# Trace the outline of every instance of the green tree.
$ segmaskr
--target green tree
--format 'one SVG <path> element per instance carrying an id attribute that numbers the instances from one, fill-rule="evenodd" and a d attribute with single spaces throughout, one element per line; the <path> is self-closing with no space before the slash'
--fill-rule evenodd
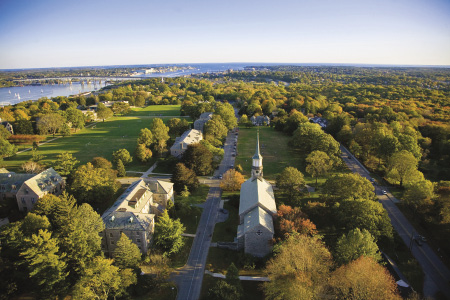
<path id="1" fill-rule="evenodd" d="M 264 290 L 267 299 L 284 299 L 288 300 L 299 299 L 319 299 L 323 295 L 330 268 L 332 264 L 331 255 L 323 243 L 318 238 L 297 234 L 293 234 L 279 247 L 277 255 L 268 262 L 265 272 L 271 281 L 265 283 Z"/>
<path id="2" fill-rule="evenodd" d="M 0 127 L 0 139 L 2 139 L 7 140 L 11 135 L 11 134 L 3 125 L 1 126 Z"/>
<path id="3" fill-rule="evenodd" d="M 154 149 L 158 154 L 162 154 L 166 149 L 167 141 L 168 141 L 170 137 L 168 133 L 169 129 L 160 118 L 154 118 L 152 123 L 150 127 L 151 132 L 152 132 L 155 144 Z"/>
<path id="4" fill-rule="evenodd" d="M 213 170 L 212 164 L 213 160 L 213 155 L 204 145 L 199 143 L 197 143 L 188 145 L 187 149 L 184 153 L 182 158 L 182 162 L 186 165 L 186 167 L 191 169 L 198 175 L 209 175 Z"/>
<path id="5" fill-rule="evenodd" d="M 112 169 L 112 163 L 106 159 L 102 157 L 94 157 L 91 162 L 94 168 L 111 169 Z"/>
<path id="6" fill-rule="evenodd" d="M 423 181 L 416 182 L 412 184 L 407 185 L 402 199 L 416 211 L 420 206 L 427 204 L 431 204 L 431 200 L 434 196 L 434 186 L 432 182 L 428 180 L 421 180 Z"/>
<path id="7" fill-rule="evenodd" d="M 327 134 L 323 131 L 319 125 L 307 122 L 305 123 L 301 123 L 298 127 L 294 132 L 293 137 L 290 142 L 293 147 L 297 148 L 306 155 L 310 153 L 315 150 L 319 150 L 324 152 L 333 159 L 340 153 L 339 144 L 331 135 Z"/>
<path id="8" fill-rule="evenodd" d="M 215 113 L 216 114 L 220 116 L 224 122 L 228 130 L 230 130 L 237 126 L 237 120 L 236 118 L 234 109 L 231 104 L 227 103 L 225 103 L 217 102 Z"/>
<path id="9" fill-rule="evenodd" d="M 305 187 L 305 182 L 303 174 L 297 169 L 293 167 L 286 167 L 277 177 L 276 182 L 276 186 L 284 193 L 290 198 L 292 198 L 299 194 L 301 190 Z"/>
<path id="10" fill-rule="evenodd" d="M 235 265 L 233 264 L 235 263 L 231 263 L 227 270 L 226 275 L 225 281 L 230 285 L 236 288 L 236 289 L 241 296 L 243 292 L 243 288 L 239 277 L 239 271 Z"/>
<path id="11" fill-rule="evenodd" d="M 62 128 L 63 125 L 66 121 L 60 114 L 56 113 L 48 113 L 50 114 L 46 114 L 39 118 L 37 122 L 37 127 L 40 133 L 44 135 L 49 133 L 55 136 L 55 133 Z"/>
<path id="12" fill-rule="evenodd" d="M 168 255 L 175 254 L 181 249 L 184 244 L 184 240 L 182 235 L 185 231 L 185 227 L 181 223 L 179 219 L 175 220 L 171 219 L 168 214 L 166 209 L 158 218 L 155 227 L 155 231 L 154 235 L 155 243 L 158 247 Z"/>
<path id="13" fill-rule="evenodd" d="M 138 144 L 137 146 L 135 155 L 138 160 L 139 161 L 145 163 L 151 160 L 152 156 L 152 154 L 151 150 L 147 148 L 144 144 Z"/>
<path id="14" fill-rule="evenodd" d="M 118 150 L 113 152 L 112 157 L 113 155 L 113 160 L 116 165 L 118 164 L 119 160 L 121 160 L 124 165 L 132 162 L 132 158 L 128 150 L 124 149 L 120 149 Z"/>
<path id="15" fill-rule="evenodd" d="M 39 288 L 39 293 L 47 295 L 51 295 L 55 296 L 63 287 L 64 281 L 67 275 L 66 269 L 66 265 L 64 261 L 65 254 L 57 252 L 59 249 L 57 240 L 51 237 L 51 233 L 46 230 L 39 229 L 38 234 L 34 234 L 29 238 L 24 238 L 24 246 L 25 250 L 21 252 L 21 256 L 22 256 L 28 269 L 29 275 L 32 280 Z"/>
<path id="16" fill-rule="evenodd" d="M 14 155 L 17 151 L 17 147 L 16 146 L 11 144 L 6 140 L 4 139 L 0 139 L 0 158 L 2 158 Z"/>
<path id="17" fill-rule="evenodd" d="M 337 174 L 330 177 L 325 183 L 323 187 L 324 194 L 326 194 L 328 198 L 332 200 L 337 201 L 344 199 L 355 199 L 376 200 L 376 196 L 374 192 L 374 188 L 372 184 L 367 179 L 363 177 L 358 174 L 352 173 L 347 173 L 345 174 Z"/>
<path id="18" fill-rule="evenodd" d="M 168 120 L 167 125 L 169 128 L 169 133 L 172 134 L 179 136 L 185 131 L 189 129 L 190 129 L 190 125 L 188 121 L 185 119 L 176 118 L 172 118 Z"/>
<path id="19" fill-rule="evenodd" d="M 147 128 L 143 128 L 142 130 L 141 128 L 138 138 L 138 144 L 142 144 L 146 146 L 147 147 L 151 147 L 154 141 L 152 132 L 148 129 Z"/>
<path id="20" fill-rule="evenodd" d="M 174 189 L 177 193 L 181 193 L 183 190 L 186 185 L 191 192 L 197 189 L 199 185 L 199 182 L 197 176 L 194 171 L 188 168 L 182 163 L 178 163 L 175 167 L 171 180 L 174 184 Z"/>
<path id="21" fill-rule="evenodd" d="M 98 118 L 103 120 L 103 122 L 107 119 L 113 116 L 113 111 L 109 108 L 107 108 L 104 104 L 100 103 L 99 102 L 97 112 L 97 116 Z"/>
<path id="22" fill-rule="evenodd" d="M 75 299 L 86 300 L 97 299 L 102 300 L 106 300 L 110 297 L 119 296 L 123 294 L 126 288 L 132 284 L 137 282 L 136 275 L 129 272 L 123 273 L 120 271 L 118 267 L 112 265 L 112 260 L 98 256 L 93 261 L 91 265 L 85 271 L 79 280 L 75 285 L 73 295 Z"/>
<path id="23" fill-rule="evenodd" d="M 83 113 L 79 110 L 75 108 L 68 108 L 65 112 L 67 120 L 67 121 L 71 122 L 72 126 L 72 128 L 75 128 L 75 130 L 84 128 L 85 122 L 85 118 Z"/>
<path id="24" fill-rule="evenodd" d="M 317 186 L 317 181 L 319 176 L 325 176 L 333 167 L 333 162 L 328 155 L 324 152 L 317 150 L 312 152 L 307 156 L 306 160 L 307 166 L 306 165 L 306 170 L 311 176 L 316 178 L 316 184 Z"/>
<path id="25" fill-rule="evenodd" d="M 208 299 L 215 300 L 234 300 L 239 299 L 241 298 L 241 294 L 237 291 L 236 287 L 233 286 L 227 283 L 225 280 L 219 279 L 212 289 L 211 287 L 208 292 Z"/>
<path id="26" fill-rule="evenodd" d="M 418 168 L 418 161 L 413 154 L 405 150 L 403 150 L 393 154 L 389 160 L 388 167 L 389 171 L 387 175 L 389 179 L 399 182 L 400 186 L 403 186 L 404 183 L 408 183 L 416 181 L 421 179 L 418 173 L 417 166 Z"/>
<path id="27" fill-rule="evenodd" d="M 352 261 L 357 259 L 361 256 L 372 257 L 374 260 L 379 261 L 382 259 L 377 245 L 372 235 L 367 230 L 363 229 L 362 231 L 358 228 L 349 231 L 347 235 L 342 235 L 338 240 L 336 245 L 335 256 L 334 256 L 337 263 L 340 265 L 348 264 Z"/>
<path id="28" fill-rule="evenodd" d="M 70 136 L 71 134 L 71 130 L 68 124 L 66 123 L 64 123 L 61 128 L 59 132 L 60 132 L 60 133 L 63 137 Z"/>
<path id="29" fill-rule="evenodd" d="M 251 124 L 247 115 L 245 114 L 244 114 L 240 117 L 239 122 L 239 126 L 246 127 L 247 127 L 249 123 Z"/>
<path id="30" fill-rule="evenodd" d="M 118 159 L 117 164 L 117 176 L 120 177 L 124 177 L 126 176 L 126 172 L 125 167 L 121 159 Z"/>
<path id="31" fill-rule="evenodd" d="M 221 115 L 217 115 L 213 114 L 212 118 L 208 121 L 205 124 L 204 129 L 205 135 L 205 139 L 215 146 L 219 146 L 222 145 L 222 141 L 226 138 L 228 130 L 225 123 L 220 116 Z"/>
<path id="32" fill-rule="evenodd" d="M 145 99 L 142 95 L 138 95 L 137 97 L 136 95 L 135 106 L 140 107 L 146 106 L 145 105 Z"/>
<path id="33" fill-rule="evenodd" d="M 79 162 L 76 158 L 72 156 L 72 154 L 67 152 L 63 152 L 63 153 L 57 155 L 55 163 L 54 168 L 60 175 L 65 176 L 69 175 L 72 171 L 74 169 L 75 165 L 79 163 Z"/>
<path id="34" fill-rule="evenodd" d="M 123 232 L 120 238 L 115 249 L 114 262 L 115 265 L 122 269 L 130 268 L 132 269 L 137 268 L 139 263 L 141 259 L 141 254 L 139 249 L 136 244 L 134 244 Z"/>

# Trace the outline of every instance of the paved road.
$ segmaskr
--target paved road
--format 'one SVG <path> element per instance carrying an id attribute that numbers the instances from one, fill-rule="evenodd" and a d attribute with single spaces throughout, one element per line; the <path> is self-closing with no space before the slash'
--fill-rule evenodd
<path id="1" fill-rule="evenodd" d="M 209 250 L 219 208 L 221 196 L 221 191 L 219 185 L 219 179 L 208 180 L 211 187 L 209 191 L 199 223 L 188 260 L 186 265 L 180 270 L 178 275 L 174 279 L 178 287 L 177 300 L 195 300 L 199 299 L 200 295 L 203 277 L 205 270 L 206 261 Z M 227 138 L 224 148 L 225 152 L 224 157 L 219 167 L 215 172 L 214 177 L 221 175 L 234 164 L 234 158 L 231 153 L 234 152 L 234 142 L 237 135 L 230 133 Z"/>
<path id="2" fill-rule="evenodd" d="M 439 289 L 450 300 L 450 271 L 443 263 L 430 247 L 425 242 L 422 246 L 418 246 L 415 242 L 411 243 L 411 237 L 417 233 L 413 227 L 395 204 L 398 200 L 390 193 L 386 187 L 375 185 L 375 191 L 379 200 L 387 211 L 394 228 L 408 247 L 412 246 L 412 253 L 421 266 L 426 278 L 424 288 L 424 292 L 425 296 L 433 296 Z M 362 176 L 370 179 L 370 174 L 358 160 L 345 148 L 341 146 L 342 156 L 344 161 L 353 172 L 358 173 Z M 383 190 L 387 191 L 387 196 L 382 193 Z"/>

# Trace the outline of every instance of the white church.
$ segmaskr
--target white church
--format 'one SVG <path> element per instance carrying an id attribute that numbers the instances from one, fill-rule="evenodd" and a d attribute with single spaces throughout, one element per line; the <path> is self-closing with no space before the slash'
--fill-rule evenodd
<path id="1" fill-rule="evenodd" d="M 259 147 L 259 131 L 257 137 L 256 152 L 252 159 L 252 167 L 251 178 L 244 182 L 241 186 L 239 212 L 240 224 L 237 231 L 237 241 L 239 249 L 244 249 L 245 253 L 251 254 L 256 257 L 263 257 L 270 253 L 272 249 L 272 241 L 274 234 L 274 230 L 273 219 L 277 213 L 276 205 L 272 186 L 263 177 L 263 169 L 262 158 Z"/>

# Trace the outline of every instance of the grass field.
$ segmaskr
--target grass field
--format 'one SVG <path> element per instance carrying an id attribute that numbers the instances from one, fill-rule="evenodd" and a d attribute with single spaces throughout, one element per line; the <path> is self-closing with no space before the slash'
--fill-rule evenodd
<path id="1" fill-rule="evenodd" d="M 118 149 L 125 148 L 133 155 L 136 147 L 136 142 L 139 132 L 142 128 L 149 127 L 152 121 L 155 116 L 151 117 L 147 114 L 158 114 L 175 116 L 179 115 L 180 106 L 176 105 L 164 106 L 166 105 L 158 105 L 134 109 L 129 115 L 110 118 L 104 122 L 100 122 L 90 128 L 84 128 L 71 136 L 58 139 L 54 141 L 40 146 L 38 152 L 46 157 L 42 162 L 51 167 L 57 155 L 63 152 L 67 152 L 71 153 L 83 164 L 88 163 L 93 157 L 100 156 L 112 161 L 112 153 Z M 31 158 L 31 152 L 27 151 L 4 160 L 4 167 L 12 171 L 20 171 L 20 165 Z M 127 171 L 145 171 L 153 164 L 154 160 L 146 164 L 143 164 L 134 159 L 133 162 L 126 166 Z M 168 117 L 159 117 L 166 121 L 170 118 Z"/>

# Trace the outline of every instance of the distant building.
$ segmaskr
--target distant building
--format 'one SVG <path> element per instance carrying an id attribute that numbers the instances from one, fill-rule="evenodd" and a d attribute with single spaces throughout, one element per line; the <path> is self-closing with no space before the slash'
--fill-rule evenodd
<path id="1" fill-rule="evenodd" d="M 0 124 L 4 127 L 12 134 L 14 134 L 14 132 L 12 124 L 10 124 L 10 123 L 6 121 L 2 121 L 0 117 Z"/>
<path id="2" fill-rule="evenodd" d="M 262 115 L 264 116 L 252 116 L 250 119 L 250 120 L 254 126 L 266 126 L 270 125 L 270 118 L 268 116 Z"/>
<path id="3" fill-rule="evenodd" d="M 181 136 L 176 138 L 175 142 L 170 149 L 170 152 L 172 156 L 177 157 L 181 157 L 183 153 L 187 150 L 188 145 L 198 143 L 203 139 L 203 135 L 201 131 L 195 129 L 192 129 L 185 131 Z"/>
<path id="4" fill-rule="evenodd" d="M 323 128 L 327 127 L 328 123 L 328 121 L 326 119 L 316 116 L 312 118 L 309 118 L 309 121 L 313 123 L 315 123 L 319 125 Z"/>
<path id="5" fill-rule="evenodd" d="M 246 181 L 241 185 L 239 211 L 239 219 L 240 223 L 237 232 L 237 239 L 238 249 L 244 249 L 244 252 L 257 257 L 263 257 L 270 253 L 272 249 L 272 241 L 274 234 L 274 230 L 273 219 L 277 212 L 276 208 L 275 199 L 272 186 L 263 177 L 263 172 L 262 157 L 259 150 L 259 133 L 258 133 L 256 149 L 256 153 L 252 158 L 252 171 L 251 178 Z"/>
<path id="6" fill-rule="evenodd" d="M 204 132 L 204 126 L 207 121 L 211 120 L 213 113 L 211 112 L 205 112 L 200 115 L 199 119 L 197 119 L 194 123 L 194 129 L 201 131 L 203 134 Z"/>
<path id="7" fill-rule="evenodd" d="M 127 189 L 107 211 L 101 216 L 105 224 L 105 229 L 102 235 L 102 249 L 108 256 L 113 256 L 118 241 L 122 233 L 126 234 L 131 241 L 137 245 L 141 252 L 145 254 L 148 250 L 152 240 L 155 225 L 154 220 L 155 216 L 162 213 L 167 206 L 168 201 L 174 202 L 173 183 L 157 180 L 145 181 L 141 179 L 131 184 Z"/>
<path id="8" fill-rule="evenodd" d="M 64 179 L 52 168 L 50 168 L 36 175 L 32 175 L 32 177 L 23 182 L 16 194 L 16 197 L 20 212 L 21 211 L 28 211 L 32 209 L 38 200 L 48 194 L 60 195 L 65 188 L 65 184 Z"/>

